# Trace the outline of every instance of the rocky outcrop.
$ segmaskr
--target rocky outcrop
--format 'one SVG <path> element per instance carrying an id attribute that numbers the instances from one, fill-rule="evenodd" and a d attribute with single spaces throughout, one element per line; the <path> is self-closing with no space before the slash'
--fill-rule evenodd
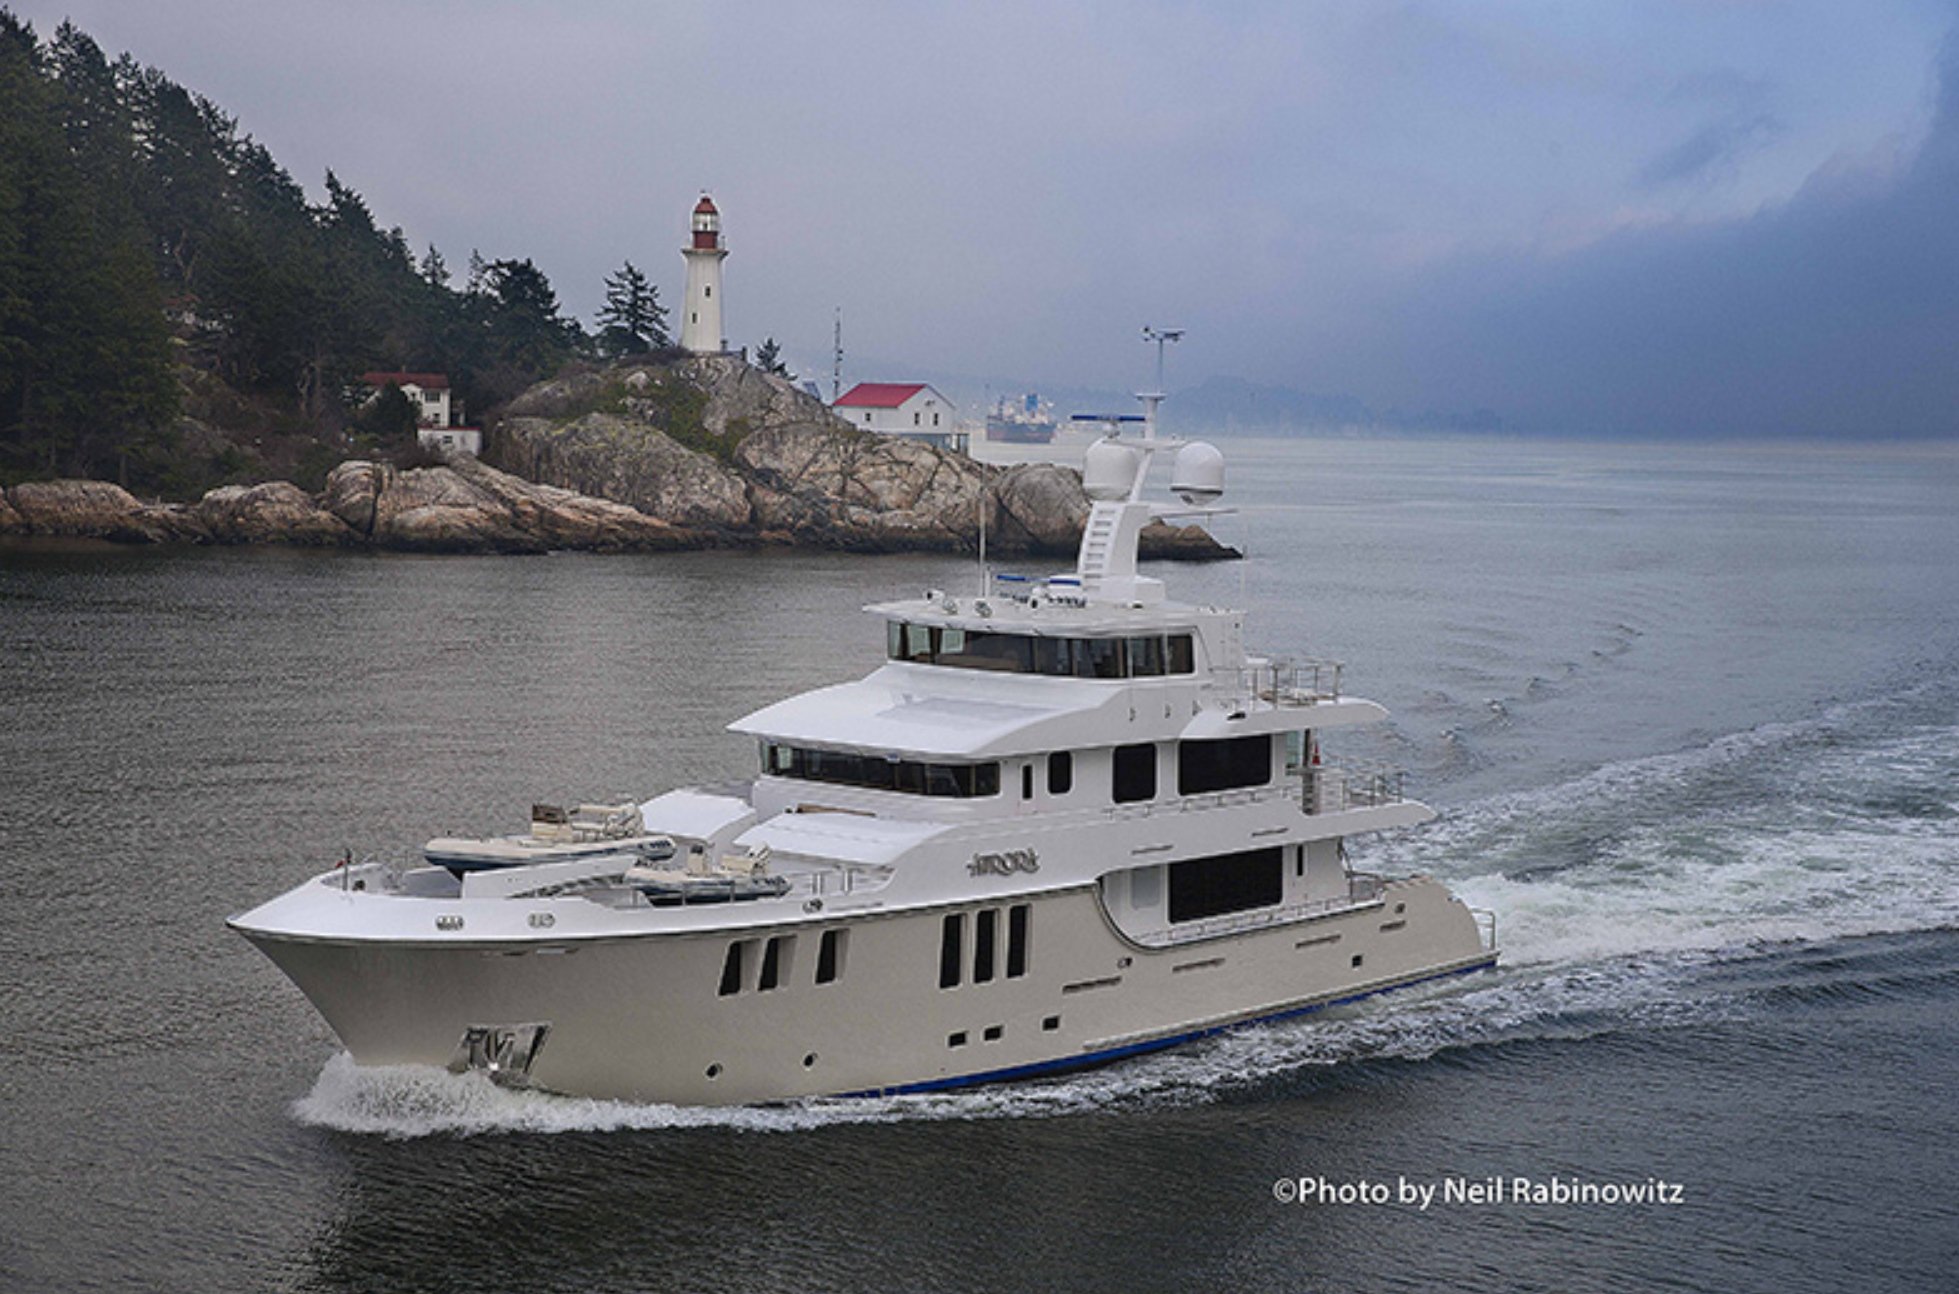
<path id="1" fill-rule="evenodd" d="M 498 465 L 523 477 L 618 502 L 726 541 L 779 543 L 868 551 L 976 549 L 983 517 L 990 549 L 999 553 L 1073 554 L 1090 509 L 1077 472 L 1057 465 L 1026 465 L 1003 470 L 919 441 L 867 433 L 835 418 L 819 399 L 732 356 L 709 356 L 575 373 L 535 387 L 515 401 L 493 436 Z M 1145 556 L 1212 558 L 1233 555 L 1201 531 L 1152 526 L 1144 533 Z"/>
<path id="2" fill-rule="evenodd" d="M 654 424 L 622 414 L 592 412 L 561 424 L 539 417 L 508 418 L 498 427 L 501 466 L 518 476 L 574 492 L 624 504 L 679 527 L 732 536 L 751 528 L 752 512 L 744 479 L 715 457 L 684 447 Z"/>
<path id="3" fill-rule="evenodd" d="M 360 540 L 387 549 L 445 552 L 535 552 L 558 548 L 611 550 L 698 547 L 705 539 L 625 505 L 529 482 L 463 457 L 445 466 L 404 470 L 360 460 L 343 463 L 330 473 L 323 499 L 325 509 Z"/>
<path id="4" fill-rule="evenodd" d="M 146 505 L 117 485 L 92 479 L 24 483 L 9 490 L 6 497 L 16 518 L 15 533 L 52 536 L 95 537 L 131 543 L 147 543 L 203 539 L 202 527 L 181 509 L 165 505 Z"/>
<path id="5" fill-rule="evenodd" d="M 352 542 L 356 536 L 346 523 L 290 482 L 278 481 L 249 486 L 227 486 L 214 489 L 188 510 L 213 544 L 251 544 L 284 543 L 305 546 L 336 546 Z"/>
<path id="6" fill-rule="evenodd" d="M 750 481 L 756 526 L 765 533 L 795 542 L 863 550 L 970 548 L 976 542 L 982 501 L 987 498 L 990 470 L 972 460 L 911 441 L 822 426 L 792 425 L 753 432 L 735 448 L 735 461 Z"/>
<path id="7" fill-rule="evenodd" d="M 495 464 L 461 456 L 441 466 L 407 469 L 355 459 L 335 467 L 317 498 L 284 481 L 220 488 L 189 505 L 144 504 L 115 485 L 93 481 L 31 482 L 0 494 L 0 533 L 90 536 L 129 542 L 275 543 L 452 552 L 534 552 L 557 548 L 658 550 L 732 543 L 778 543 L 867 551 L 974 551 L 983 525 L 990 552 L 1071 556 L 1090 510 L 1078 472 L 1045 463 L 1002 469 L 915 440 L 870 434 L 836 419 L 820 401 L 732 356 L 709 356 L 576 371 L 525 392 L 491 432 Z M 1153 525 L 1143 532 L 1143 556 L 1203 559 L 1233 556 L 1200 528 Z"/>

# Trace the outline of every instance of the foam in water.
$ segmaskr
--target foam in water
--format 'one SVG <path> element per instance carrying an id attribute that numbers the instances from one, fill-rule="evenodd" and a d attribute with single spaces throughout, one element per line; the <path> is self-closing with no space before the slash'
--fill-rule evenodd
<path id="1" fill-rule="evenodd" d="M 392 1137 L 717 1127 L 771 1133 L 842 1123 L 1062 1116 L 1214 1099 L 1244 1084 L 1309 1069 L 1381 1060 L 1413 1060 L 1522 1038 L 1572 1038 L 1719 1018 L 1743 1008 L 1740 998 L 1709 985 L 1709 969 L 1760 956 L 1769 945 L 1959 926 L 1959 875 L 1952 867 L 1959 773 L 1959 728 L 1888 729 L 1885 715 L 1843 706 L 1810 723 L 1765 726 L 1684 752 L 1617 763 L 1559 785 L 1488 798 L 1358 854 L 1361 865 L 1390 872 L 1425 871 L 1444 878 L 1469 904 L 1498 912 L 1505 968 L 1496 975 L 1393 996 L 1366 1005 L 1244 1030 L 1154 1056 L 1074 1076 L 942 1094 L 802 1102 L 762 1108 L 699 1108 L 566 1098 L 499 1088 L 483 1076 L 412 1067 L 362 1069 L 343 1054 L 332 1058 L 294 1113 L 313 1125 Z"/>

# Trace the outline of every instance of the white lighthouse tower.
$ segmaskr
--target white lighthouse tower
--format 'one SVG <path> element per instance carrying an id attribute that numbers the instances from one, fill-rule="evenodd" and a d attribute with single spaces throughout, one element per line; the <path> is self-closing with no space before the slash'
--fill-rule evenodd
<path id="1" fill-rule="evenodd" d="M 719 354 L 725 349 L 722 319 L 721 262 L 729 252 L 721 245 L 719 212 L 711 198 L 704 193 L 692 212 L 690 245 L 682 249 L 688 266 L 680 338 L 680 348 L 694 354 Z"/>

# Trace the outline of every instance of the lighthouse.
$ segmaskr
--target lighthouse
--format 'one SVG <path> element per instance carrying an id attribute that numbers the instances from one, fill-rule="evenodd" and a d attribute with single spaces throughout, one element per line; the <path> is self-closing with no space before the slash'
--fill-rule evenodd
<path id="1" fill-rule="evenodd" d="M 725 349 L 722 319 L 721 262 L 729 252 L 721 245 L 719 212 L 711 198 L 704 192 L 692 212 L 690 244 L 682 249 L 688 265 L 680 340 L 681 349 L 694 354 L 719 354 Z"/>

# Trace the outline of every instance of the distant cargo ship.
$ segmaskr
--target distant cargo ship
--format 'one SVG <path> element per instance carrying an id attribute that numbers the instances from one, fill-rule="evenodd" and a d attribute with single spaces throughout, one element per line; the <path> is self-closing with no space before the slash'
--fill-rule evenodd
<path id="1" fill-rule="evenodd" d="M 1047 444 L 1053 441 L 1057 428 L 1050 405 L 1033 392 L 1016 401 L 999 400 L 987 417 L 985 433 L 988 441 L 1019 444 Z"/>

